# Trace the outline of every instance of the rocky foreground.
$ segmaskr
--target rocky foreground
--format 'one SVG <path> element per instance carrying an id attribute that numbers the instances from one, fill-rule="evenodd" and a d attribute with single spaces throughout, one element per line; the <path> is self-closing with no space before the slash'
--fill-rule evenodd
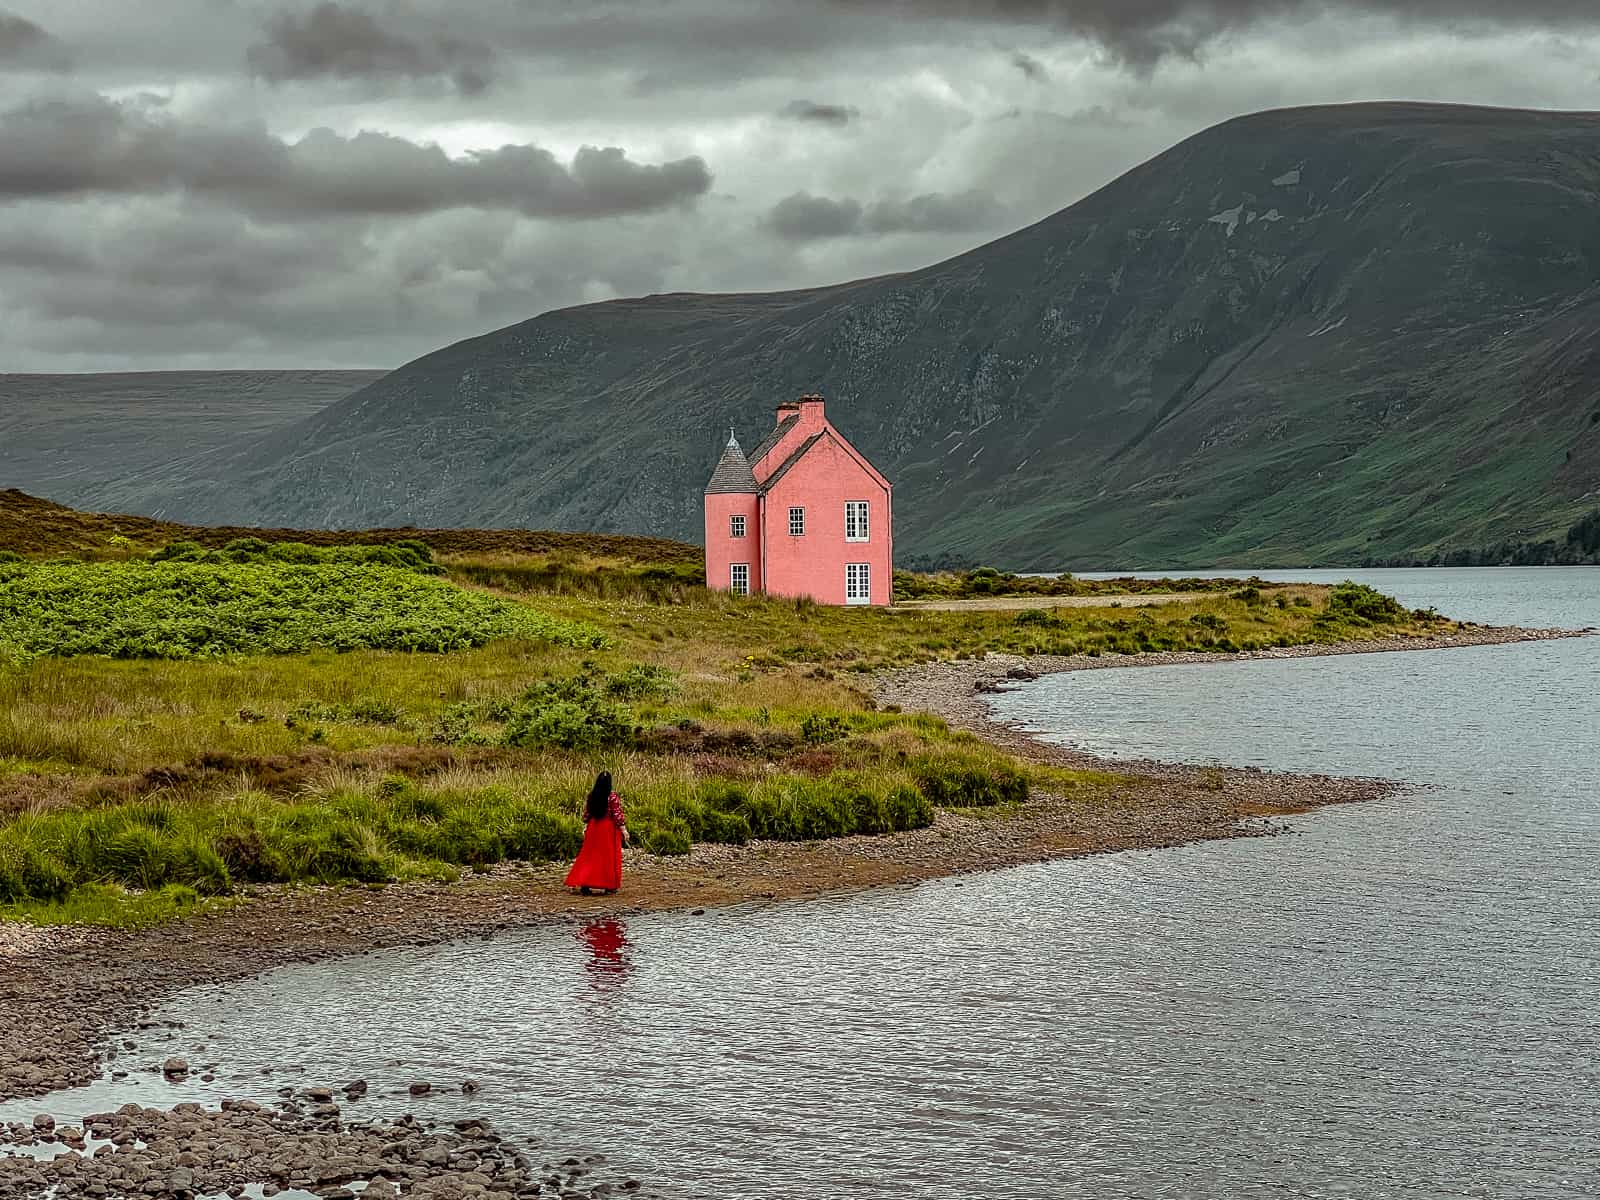
<path id="1" fill-rule="evenodd" d="M 190 1200 L 198 1196 L 241 1196 L 249 1186 L 268 1197 L 291 1188 L 329 1200 L 389 1200 L 402 1194 L 422 1200 L 524 1200 L 529 1197 L 600 1198 L 611 1196 L 653 1196 L 635 1179 L 600 1182 L 606 1159 L 598 1156 L 537 1164 L 497 1135 L 488 1123 L 468 1118 L 441 1129 L 408 1115 L 386 1121 L 347 1121 L 331 1087 L 314 1087 L 295 1092 L 273 1108 L 245 1100 L 223 1101 L 217 1110 L 186 1102 L 168 1111 L 127 1104 L 115 1111 L 88 1115 L 80 1126 L 59 1126 L 48 1116 L 0 1127 L 0 1200 L 148 1198 L 152 1200 Z M 346 1106 L 360 1100 L 366 1086 L 358 1081 L 339 1091 Z"/>

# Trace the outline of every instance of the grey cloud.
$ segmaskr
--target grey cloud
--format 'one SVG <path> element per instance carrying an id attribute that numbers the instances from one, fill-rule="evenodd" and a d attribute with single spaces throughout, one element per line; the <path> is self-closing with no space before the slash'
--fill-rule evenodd
<path id="1" fill-rule="evenodd" d="M 633 163 L 620 148 L 583 147 L 566 166 L 548 151 L 531 145 L 508 145 L 452 158 L 438 147 L 370 131 L 345 137 L 322 128 L 295 142 L 283 141 L 255 125 L 227 126 L 184 123 L 148 109 L 97 98 L 36 103 L 0 117 L 0 198 L 173 191 L 219 199 L 260 215 L 292 218 L 320 214 L 412 214 L 456 208 L 500 209 L 544 218 L 581 219 L 651 211 L 691 202 L 709 190 L 711 175 L 698 156 L 655 165 Z"/>
<path id="2" fill-rule="evenodd" d="M 799 191 L 774 205 L 765 222 L 767 228 L 788 241 L 809 241 L 854 236 L 906 233 L 959 233 L 993 227 L 1007 215 L 1004 208 L 987 191 L 973 189 L 956 194 L 928 193 L 903 200 L 880 200 L 866 206 L 853 199 L 836 200 Z"/>
<path id="3" fill-rule="evenodd" d="M 1016 51 L 1011 55 L 1011 62 L 1022 74 L 1030 80 L 1036 82 L 1046 80 L 1048 73 L 1040 62 L 1024 52 Z"/>
<path id="4" fill-rule="evenodd" d="M 39 25 L 25 18 L 0 10 L 0 65 L 49 70 L 64 70 L 70 63 L 64 46 Z"/>
<path id="5" fill-rule="evenodd" d="M 87 200 L 68 209 L 40 200 L 0 209 L 0 340 L 8 362 L 32 368 L 109 369 L 131 361 L 197 366 L 357 364 L 392 367 L 430 348 L 557 306 L 664 289 L 692 228 L 685 214 L 667 211 L 626 227 L 547 225 L 509 215 L 454 212 L 386 222 L 334 217 L 303 228 L 258 223 L 246 215 L 164 196 Z"/>
<path id="6" fill-rule="evenodd" d="M 870 233 L 916 232 L 921 233 L 958 233 L 992 227 L 1006 216 L 1005 210 L 990 193 L 979 189 L 971 189 L 957 194 L 931 193 L 919 195 L 903 201 L 880 200 L 868 207 L 864 215 L 863 226 Z"/>
<path id="7" fill-rule="evenodd" d="M 1311 18 L 1331 11 L 1355 15 L 1384 17 L 1415 25 L 1459 27 L 1463 22 L 1508 28 L 1600 28 L 1600 7 L 1592 0 L 913 0 L 909 6 L 898 0 L 877 0 L 873 6 L 902 17 L 910 11 L 933 19 L 1043 26 L 1096 41 L 1120 61 L 1145 69 L 1170 56 L 1193 57 L 1216 38 L 1282 18 Z M 860 10 L 860 0 L 832 0 L 836 6 Z"/>
<path id="8" fill-rule="evenodd" d="M 853 107 L 797 99 L 791 102 L 781 110 L 780 115 L 791 120 L 843 127 L 859 116 L 859 111 Z"/>
<path id="9" fill-rule="evenodd" d="M 858 232 L 862 216 L 861 204 L 853 200 L 838 201 L 800 191 L 778 202 L 767 215 L 766 224 L 777 235 L 788 240 L 805 241 L 853 235 Z"/>
<path id="10" fill-rule="evenodd" d="M 384 28 L 370 13 L 327 0 L 303 14 L 282 12 L 268 22 L 266 40 L 249 47 L 248 60 L 253 72 L 274 83 L 325 78 L 364 79 L 443 77 L 449 79 L 463 96 L 483 92 L 490 83 L 494 55 L 487 43 L 434 33 L 412 38 Z"/>

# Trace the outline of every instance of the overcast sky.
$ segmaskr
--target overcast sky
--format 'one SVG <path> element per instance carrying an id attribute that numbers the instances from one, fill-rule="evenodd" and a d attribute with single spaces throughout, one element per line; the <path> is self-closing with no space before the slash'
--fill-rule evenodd
<path id="1" fill-rule="evenodd" d="M 1285 105 L 1396 98 L 1600 110 L 1600 3 L 1590 0 L 475 0 L 0 0 L 0 372 L 230 367 L 391 367 L 444 344 L 569 304 L 665 290 L 768 291 L 925 266 L 1044 217 L 1189 134 L 1234 115 Z"/>

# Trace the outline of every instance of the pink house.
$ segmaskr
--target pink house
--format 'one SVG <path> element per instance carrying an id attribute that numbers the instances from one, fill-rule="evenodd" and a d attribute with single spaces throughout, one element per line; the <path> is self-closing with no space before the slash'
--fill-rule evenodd
<path id="1" fill-rule="evenodd" d="M 706 570 L 709 587 L 736 593 L 810 598 L 825 604 L 889 604 L 892 584 L 892 486 L 827 420 L 821 395 L 807 395 L 777 406 L 777 425 L 748 459 L 732 434 L 705 491 Z"/>

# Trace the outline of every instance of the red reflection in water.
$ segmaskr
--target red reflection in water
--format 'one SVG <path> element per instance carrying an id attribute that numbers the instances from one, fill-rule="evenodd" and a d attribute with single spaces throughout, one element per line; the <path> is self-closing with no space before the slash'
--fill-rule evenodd
<path id="1" fill-rule="evenodd" d="M 593 989 L 602 992 L 615 992 L 624 983 L 631 964 L 632 945 L 628 940 L 624 923 L 613 918 L 586 923 L 577 929 L 577 935 L 587 946 L 589 953 L 585 966 Z"/>

